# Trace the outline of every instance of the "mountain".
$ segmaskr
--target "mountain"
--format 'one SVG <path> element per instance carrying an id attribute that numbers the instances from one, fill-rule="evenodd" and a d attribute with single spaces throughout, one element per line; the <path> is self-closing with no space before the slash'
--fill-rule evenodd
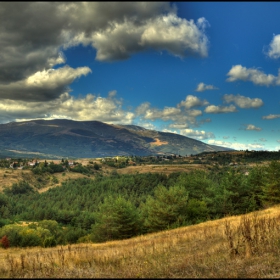
<path id="1" fill-rule="evenodd" d="M 146 155 L 175 154 L 185 155 L 188 154 L 197 154 L 202 152 L 225 151 L 230 149 L 206 144 L 200 141 L 176 134 L 156 131 L 133 125 L 116 125 L 108 124 L 97 121 L 77 121 L 62 119 L 56 119 L 54 120 L 36 120 L 20 122 L 13 122 L 5 124 L 0 124 L 0 156 L 21 156 L 57 158 L 65 157 L 80 158 L 90 158 L 123 155 L 135 155 L 142 156 Z"/>

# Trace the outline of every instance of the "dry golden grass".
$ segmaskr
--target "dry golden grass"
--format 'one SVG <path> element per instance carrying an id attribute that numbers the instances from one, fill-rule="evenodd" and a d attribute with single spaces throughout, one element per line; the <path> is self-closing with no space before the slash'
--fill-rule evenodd
<path id="1" fill-rule="evenodd" d="M 174 165 L 176 164 L 168 165 L 162 165 L 148 164 L 150 165 L 130 166 L 129 166 L 125 168 L 119 169 L 116 171 L 120 174 L 126 174 L 145 173 L 149 173 L 147 172 L 154 173 L 163 173 L 168 175 L 174 172 L 188 172 L 196 170 L 206 170 L 207 166 L 202 164 L 182 164 Z"/>
<path id="2" fill-rule="evenodd" d="M 0 191 L 2 191 L 4 186 L 12 186 L 13 183 L 17 183 L 22 180 L 30 180 L 32 176 L 32 174 L 31 170 L 14 170 L 10 168 L 0 168 Z"/>
<path id="3" fill-rule="evenodd" d="M 47 191 L 48 189 L 61 186 L 61 183 L 70 179 L 87 178 L 89 177 L 80 173 L 69 172 L 65 172 L 63 173 L 55 173 L 54 176 L 58 179 L 58 183 L 54 184 L 55 183 L 50 182 L 44 187 L 38 190 L 39 194 L 40 193 Z M 91 176 L 92 178 L 94 177 L 92 176 Z"/>
<path id="4" fill-rule="evenodd" d="M 50 188 L 60 186 L 62 182 L 67 180 L 70 179 L 75 179 L 84 177 L 88 177 L 87 176 L 79 173 L 69 172 L 65 172 L 64 176 L 63 173 L 57 173 L 50 175 L 51 174 L 38 175 L 34 175 L 32 171 L 32 170 L 2 169 L 1 167 L 0 172 L 0 192 L 3 190 L 4 186 L 9 187 L 13 186 L 12 185 L 12 184 L 17 183 L 23 180 L 28 182 L 28 183 L 36 188 L 40 183 L 37 179 L 37 178 L 41 178 L 45 182 L 40 184 L 44 186 L 37 191 L 41 192 L 45 191 Z M 54 177 L 58 178 L 58 183 L 54 183 L 52 179 Z"/>
<path id="5" fill-rule="evenodd" d="M 24 249 L 18 248 L 0 249 L 0 277 L 5 278 L 58 278 L 62 277 L 73 278 L 200 278 L 276 278 L 280 276 L 280 264 L 279 260 L 280 246 L 280 206 L 246 215 L 235 216 L 190 226 L 147 235 L 120 241 L 109 242 L 101 244 L 80 244 L 64 246 L 60 246 L 53 248 L 32 248 Z"/>

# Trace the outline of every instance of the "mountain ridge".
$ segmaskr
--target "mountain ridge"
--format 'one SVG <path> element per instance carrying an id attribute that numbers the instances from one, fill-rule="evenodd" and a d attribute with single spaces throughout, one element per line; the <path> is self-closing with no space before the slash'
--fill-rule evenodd
<path id="1" fill-rule="evenodd" d="M 32 153 L 36 154 L 41 153 L 42 157 L 47 154 L 54 157 L 92 158 L 99 157 L 127 155 L 145 156 L 149 155 L 172 154 L 178 154 L 182 155 L 191 154 L 196 154 L 207 151 L 228 151 L 233 149 L 207 144 L 195 139 L 173 133 L 151 130 L 135 125 L 121 125 L 109 124 L 98 121 L 76 121 L 65 119 L 59 119 L 47 120 L 40 119 L 20 122 L 12 122 L 5 124 L 0 124 L 0 151 L 9 150 Z"/>

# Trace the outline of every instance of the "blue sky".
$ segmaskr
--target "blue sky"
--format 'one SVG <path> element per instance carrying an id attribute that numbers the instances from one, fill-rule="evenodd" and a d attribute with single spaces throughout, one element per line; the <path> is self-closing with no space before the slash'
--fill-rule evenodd
<path id="1" fill-rule="evenodd" d="M 176 133 L 202 141 L 206 143 L 228 147 L 239 150 L 280 150 L 280 75 L 278 71 L 280 67 L 280 2 L 132 2 L 128 3 L 112 2 L 62 2 L 58 3 L 46 2 L 30 2 L 18 3 L 0 2 L 0 22 L 0 122 L 63 118 L 75 120 L 96 120 L 113 124 L 133 124 L 156 130 Z"/>

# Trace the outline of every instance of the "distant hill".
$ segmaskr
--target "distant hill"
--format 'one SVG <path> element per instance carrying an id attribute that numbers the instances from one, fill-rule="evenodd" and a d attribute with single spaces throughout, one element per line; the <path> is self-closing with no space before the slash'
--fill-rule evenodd
<path id="1" fill-rule="evenodd" d="M 167 154 L 178 154 L 182 155 L 197 154 L 203 152 L 223 151 L 232 150 L 224 147 L 209 145 L 197 140 L 177 134 L 149 130 L 139 126 L 131 125 L 116 125 L 108 124 L 97 121 L 77 121 L 62 119 L 54 120 L 37 120 L 21 122 L 13 122 L 5 124 L 0 124 L 0 156 L 37 157 L 59 158 L 63 157 L 84 158 L 89 158 L 126 155 L 135 155 L 139 156 Z"/>

